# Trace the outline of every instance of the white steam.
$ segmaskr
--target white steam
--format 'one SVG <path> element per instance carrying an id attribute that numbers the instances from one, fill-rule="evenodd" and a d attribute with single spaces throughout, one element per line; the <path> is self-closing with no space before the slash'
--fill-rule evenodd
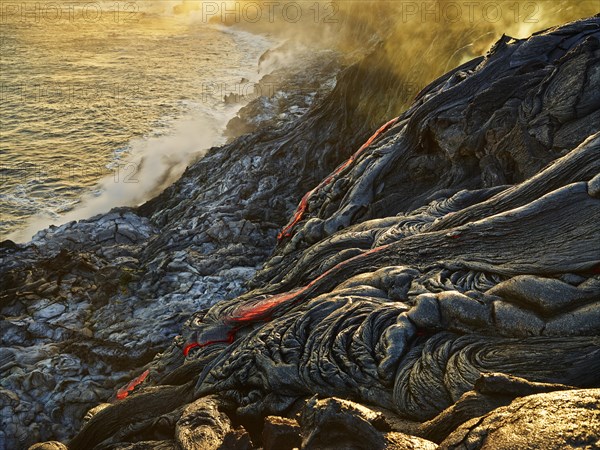
<path id="1" fill-rule="evenodd" d="M 198 112 L 191 118 L 182 119 L 176 122 L 169 133 L 165 135 L 132 141 L 127 156 L 112 165 L 112 174 L 100 179 L 96 192 L 84 195 L 79 203 L 70 211 L 60 216 L 44 214 L 39 214 L 31 218 L 25 228 L 8 236 L 8 238 L 18 242 L 28 241 L 35 233 L 52 225 L 59 225 L 75 220 L 85 219 L 97 214 L 106 212 L 116 206 L 136 206 L 155 196 L 180 177 L 189 164 L 203 156 L 210 147 L 223 144 L 226 140 L 221 133 L 228 121 L 234 116 L 240 105 L 224 110 L 219 114 L 214 111 L 210 114 Z"/>

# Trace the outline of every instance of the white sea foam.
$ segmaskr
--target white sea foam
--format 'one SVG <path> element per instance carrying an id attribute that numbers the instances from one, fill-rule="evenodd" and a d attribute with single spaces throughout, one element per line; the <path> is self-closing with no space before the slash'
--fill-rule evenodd
<path id="1" fill-rule="evenodd" d="M 96 188 L 83 195 L 76 205 L 46 205 L 49 207 L 40 207 L 37 214 L 29 218 L 25 226 L 19 230 L 8 235 L 7 238 L 19 242 L 28 241 L 37 232 L 51 225 L 59 225 L 75 220 L 85 219 L 119 206 L 136 206 L 155 196 L 180 177 L 188 165 L 204 155 L 208 148 L 226 143 L 223 132 L 227 123 L 246 102 L 226 106 L 220 97 L 211 93 L 215 97 L 208 101 L 182 100 L 181 105 L 187 112 L 186 116 L 178 119 L 166 118 L 169 123 L 166 133 L 163 122 L 158 133 L 150 132 L 143 138 L 132 140 L 125 147 L 121 146 L 114 150 L 113 161 L 107 165 L 111 173 L 100 180 Z M 236 38 L 245 48 L 252 47 L 265 50 L 272 43 L 265 38 L 241 31 L 227 30 L 227 33 L 237 33 Z M 251 82 L 257 81 L 260 76 L 257 71 L 256 59 L 251 67 L 241 67 L 235 75 L 241 75 Z"/>

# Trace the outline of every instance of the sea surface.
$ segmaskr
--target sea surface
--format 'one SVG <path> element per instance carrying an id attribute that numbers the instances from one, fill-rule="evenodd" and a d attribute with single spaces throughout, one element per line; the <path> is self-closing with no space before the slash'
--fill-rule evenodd
<path id="1" fill-rule="evenodd" d="M 199 157 L 210 147 L 224 142 L 222 131 L 227 122 L 244 103 L 253 82 L 258 80 L 257 60 L 273 43 L 268 38 L 207 23 L 192 13 L 176 14 L 177 1 L 124 3 L 112 2 L 76 3 L 14 3 L 9 9 L 3 1 L 0 39 L 0 239 L 27 240 L 37 231 L 45 227 L 107 211 L 114 206 L 138 204 L 155 195 L 180 175 L 189 162 Z M 224 103 L 223 98 L 232 92 L 240 102 Z"/>

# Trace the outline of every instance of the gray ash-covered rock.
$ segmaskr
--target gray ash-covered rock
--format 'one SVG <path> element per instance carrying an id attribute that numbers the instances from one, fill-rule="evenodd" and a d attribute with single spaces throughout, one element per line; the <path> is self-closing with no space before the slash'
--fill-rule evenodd
<path id="1" fill-rule="evenodd" d="M 560 26 L 519 41 L 504 36 L 488 53 L 444 75 L 424 89 L 409 109 L 394 119 L 384 107 L 365 110 L 353 107 L 378 91 L 394 88 L 394 78 L 376 70 L 379 48 L 339 73 L 335 87 L 296 119 L 243 136 L 192 165 L 178 182 L 137 210 L 122 210 L 40 234 L 27 248 L 3 248 L 2 353 L 3 440 L 20 448 L 42 439 L 62 439 L 70 449 L 113 448 L 247 448 L 299 444 L 305 448 L 437 448 L 547 448 L 598 443 L 597 392 L 600 376 L 600 127 L 600 17 Z M 85 425 L 69 440 L 89 406 L 112 401 L 87 415 Z M 551 433 L 544 437 L 544 417 L 556 413 Z M 575 418 L 586 422 L 577 431 L 567 425 Z M 510 435 L 517 432 L 534 437 L 526 441 Z"/>
<path id="2" fill-rule="evenodd" d="M 336 85 L 336 79 L 342 67 L 347 64 L 341 53 L 331 50 L 317 50 L 289 40 L 277 48 L 269 50 L 259 59 L 259 66 L 263 71 L 269 67 L 280 67 L 266 75 L 257 83 L 252 85 L 245 83 L 244 88 L 246 96 L 255 100 L 242 107 L 235 117 L 227 125 L 225 134 L 233 140 L 242 134 L 252 133 L 263 128 L 279 128 L 292 124 L 309 111 L 311 106 L 322 101 Z"/>

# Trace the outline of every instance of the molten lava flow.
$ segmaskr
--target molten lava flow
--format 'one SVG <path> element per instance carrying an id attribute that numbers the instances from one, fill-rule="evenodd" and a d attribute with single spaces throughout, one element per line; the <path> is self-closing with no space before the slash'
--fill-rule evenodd
<path id="1" fill-rule="evenodd" d="M 309 198 L 317 191 L 331 182 L 335 176 L 357 159 L 360 154 L 378 137 L 385 132 L 398 121 L 398 118 L 394 118 L 380 127 L 351 157 L 339 166 L 328 176 L 323 180 L 314 188 L 306 193 L 302 198 L 297 208 L 290 221 L 282 230 L 278 235 L 276 239 L 280 240 L 286 237 L 290 237 L 292 229 L 302 218 L 307 208 Z"/>
<path id="2" fill-rule="evenodd" d="M 140 384 L 146 379 L 149 374 L 149 370 L 145 370 L 142 374 L 132 380 L 125 386 L 121 388 L 117 391 L 116 398 L 119 400 L 126 398 L 129 394 L 136 386 Z"/>
<path id="3" fill-rule="evenodd" d="M 250 322 L 269 318 L 273 310 L 278 306 L 291 300 L 293 301 L 298 295 L 308 288 L 308 286 L 281 294 L 271 296 L 251 304 L 246 303 L 237 308 L 234 314 L 227 319 L 227 322 L 231 323 Z"/>
<path id="4" fill-rule="evenodd" d="M 201 344 L 197 342 L 193 342 L 188 344 L 184 347 L 183 352 L 184 356 L 188 356 L 188 355 L 192 348 L 201 347 Z"/>
<path id="5" fill-rule="evenodd" d="M 387 244 L 372 249 L 341 262 L 332 268 L 323 273 L 304 286 L 286 293 L 276 294 L 254 302 L 248 302 L 238 306 L 230 315 L 222 319 L 222 323 L 230 327 L 227 335 L 227 339 L 213 340 L 202 342 L 195 341 L 186 343 L 183 352 L 186 357 L 193 348 L 202 348 L 218 342 L 232 343 L 235 338 L 236 333 L 243 327 L 251 322 L 266 321 L 271 320 L 276 308 L 285 303 L 293 305 L 305 299 L 304 294 L 321 280 L 327 277 L 332 273 L 344 267 L 357 259 L 382 251 L 392 244 Z"/>
<path id="6" fill-rule="evenodd" d="M 190 342 L 185 345 L 183 349 L 183 354 L 187 357 L 190 351 L 194 348 L 200 348 L 208 346 L 217 343 L 229 343 L 233 342 L 235 330 L 232 330 L 228 335 L 227 339 L 216 340 L 212 340 L 201 343 L 199 342 Z"/>

